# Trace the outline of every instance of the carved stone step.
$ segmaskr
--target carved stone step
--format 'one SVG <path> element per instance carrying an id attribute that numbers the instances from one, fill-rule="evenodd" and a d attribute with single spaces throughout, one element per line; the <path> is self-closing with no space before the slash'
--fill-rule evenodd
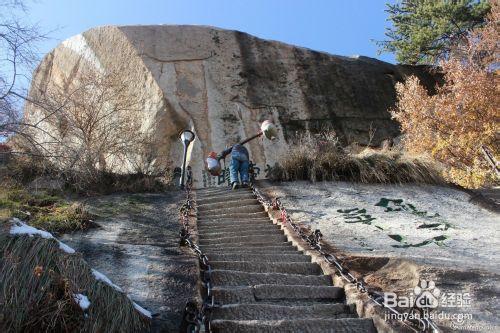
<path id="1" fill-rule="evenodd" d="M 376 330 L 371 319 L 349 318 L 344 319 L 308 319 L 286 320 L 269 320 L 265 321 L 249 320 L 212 320 L 211 327 L 214 333 L 221 332 L 256 333 L 273 333 L 290 332 L 313 333 L 335 332 L 336 333 L 358 333 L 362 332 L 369 333 L 375 333 Z"/>
<path id="2" fill-rule="evenodd" d="M 323 318 L 327 319 L 352 318 L 357 316 L 351 312 L 350 307 L 340 303 L 321 304 L 317 304 L 310 306 L 291 306 L 272 304 L 267 304 L 251 303 L 249 304 L 234 304 L 224 305 L 213 309 L 212 316 L 213 320 L 219 320 L 223 319 L 230 320 L 271 320 L 294 319 L 302 319 Z"/>
<path id="3" fill-rule="evenodd" d="M 275 224 L 269 223 L 255 225 L 257 224 L 250 224 L 226 225 L 219 225 L 205 226 L 199 225 L 198 230 L 199 236 L 224 232 L 228 234 L 233 234 L 237 235 L 241 232 L 282 232 L 280 226 Z"/>
<path id="4" fill-rule="evenodd" d="M 251 189 L 247 188 L 240 188 L 236 190 L 232 190 L 230 187 L 226 186 L 222 187 L 209 189 L 201 189 L 196 191 L 196 195 L 203 197 L 211 196 L 223 194 L 236 193 L 243 193 L 245 192 L 252 193 Z"/>
<path id="5" fill-rule="evenodd" d="M 198 216 L 203 217 L 207 217 L 215 215 L 222 215 L 236 213 L 250 213 L 265 212 L 264 208 L 259 204 L 253 204 L 245 205 L 241 204 L 235 206 L 227 205 L 227 207 L 211 209 L 209 210 L 198 210 Z"/>
<path id="6" fill-rule="evenodd" d="M 245 199 L 241 200 L 235 199 L 237 200 L 230 200 L 222 202 L 203 204 L 198 203 L 197 208 L 200 211 L 215 209 L 220 208 L 224 208 L 230 206 L 240 205 L 244 205 L 259 204 L 259 202 L 255 199 Z"/>
<path id="7" fill-rule="evenodd" d="M 323 275 L 322 271 L 319 265 L 315 263 L 301 262 L 279 262 L 263 263 L 257 262 L 235 261 L 209 261 L 213 269 L 231 270 L 238 271 L 260 273 L 277 273 L 290 274 L 313 275 Z M 207 254 L 210 259 L 210 255 L 207 252 Z"/>
<path id="8" fill-rule="evenodd" d="M 243 230 L 239 232 L 208 232 L 200 233 L 199 238 L 201 240 L 207 239 L 224 238 L 230 237 L 232 238 L 236 238 L 244 236 L 245 237 L 273 236 L 284 235 L 284 233 L 279 230 Z"/>
<path id="9" fill-rule="evenodd" d="M 219 254 L 213 254 L 210 259 L 216 261 L 243 261 L 264 262 L 268 263 L 269 262 L 311 262 L 311 257 L 299 253 L 295 254 L 278 254 L 280 253 L 270 255 L 268 254 L 261 254 L 255 253 L 249 252 L 251 253 Z"/>
<path id="10" fill-rule="evenodd" d="M 332 277 L 325 275 L 306 275 L 294 274 L 272 273 L 260 273 L 244 272 L 228 270 L 221 270 L 217 269 L 212 271 L 212 275 L 211 275 L 213 284 L 217 286 L 244 286 L 246 285 L 251 286 L 261 284 L 286 285 L 319 285 L 328 286 L 332 284 Z"/>
<path id="11" fill-rule="evenodd" d="M 206 227 L 221 226 L 246 226 L 260 224 L 273 225 L 272 221 L 267 217 L 259 217 L 251 219 L 246 219 L 224 218 L 218 218 L 212 219 L 200 217 L 198 220 L 198 226 L 201 227 L 208 226 Z"/>
<path id="12" fill-rule="evenodd" d="M 202 197 L 198 197 L 196 198 L 196 202 L 200 205 L 211 203 L 227 202 L 227 201 L 239 199 L 255 199 L 255 196 L 250 192 L 239 192 L 241 193 L 234 192 L 236 193 L 232 193 L 221 195 Z"/>
<path id="13" fill-rule="evenodd" d="M 269 242 L 285 242 L 288 240 L 284 234 L 275 233 L 270 234 L 250 235 L 242 235 L 237 237 L 231 236 L 224 237 L 206 238 L 200 238 L 199 245 L 221 244 L 234 243 L 242 243 Z"/>
<path id="14" fill-rule="evenodd" d="M 233 251 L 242 252 L 258 253 L 265 252 L 270 252 L 277 251 L 274 253 L 280 253 L 283 251 L 289 251 L 295 254 L 302 254 L 297 249 L 297 248 L 293 246 L 291 242 L 284 242 L 279 244 L 263 245 L 262 243 L 258 243 L 258 245 L 252 246 L 245 245 L 241 244 L 234 244 L 234 243 L 221 246 L 222 245 L 204 245 L 199 247 L 205 252 L 214 252 L 217 254 L 221 254 L 226 251 L 229 252 Z"/>
<path id="15" fill-rule="evenodd" d="M 264 284 L 262 285 L 229 287 L 231 286 L 215 286 L 213 289 L 215 298 L 218 303 L 225 304 L 263 302 L 261 303 L 282 302 L 296 303 L 315 301 L 319 302 L 324 301 L 329 302 L 342 301 L 345 295 L 342 288 L 331 286 L 285 285 L 272 285 Z"/>
<path id="16" fill-rule="evenodd" d="M 209 219 L 216 220 L 223 219 L 225 218 L 239 220 L 237 219 L 258 218 L 268 218 L 268 217 L 267 213 L 263 210 L 262 210 L 258 212 L 244 213 L 246 212 L 234 212 L 226 213 L 222 211 L 221 210 L 219 214 L 202 214 L 197 217 L 201 220 L 199 221 L 201 221 Z"/>

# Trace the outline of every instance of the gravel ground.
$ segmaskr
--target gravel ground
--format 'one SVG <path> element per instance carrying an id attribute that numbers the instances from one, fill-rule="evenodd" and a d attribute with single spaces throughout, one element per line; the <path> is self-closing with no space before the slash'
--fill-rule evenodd
<path id="1" fill-rule="evenodd" d="M 88 231 L 64 235 L 61 240 L 83 254 L 91 266 L 109 277 L 113 282 L 121 287 L 139 304 L 152 312 L 154 316 L 153 328 L 158 332 L 171 332 L 178 331 L 186 301 L 195 298 L 197 293 L 197 271 L 196 261 L 188 250 L 179 247 L 179 232 L 178 209 L 184 197 L 179 191 L 162 194 L 131 194 L 102 196 L 85 200 L 92 212 L 101 216 L 95 221 L 102 227 Z"/>
<path id="2" fill-rule="evenodd" d="M 451 331 L 455 327 L 462 331 L 500 331 L 499 309 L 500 283 L 500 223 L 499 215 L 469 202 L 470 197 L 467 193 L 447 187 L 424 185 L 369 185 L 340 182 L 327 182 L 323 183 L 297 182 L 276 183 L 260 182 L 259 187 L 270 197 L 280 197 L 294 220 L 309 226 L 313 229 L 320 229 L 326 241 L 351 258 L 361 258 L 361 262 L 382 262 L 372 258 L 386 258 L 407 261 L 411 264 L 373 267 L 373 271 L 367 273 L 367 280 L 389 290 L 413 289 L 415 283 L 422 279 L 433 280 L 443 294 L 459 294 L 470 293 L 471 305 L 465 308 L 448 307 L 440 309 L 447 313 L 472 313 L 472 319 L 460 322 L 456 320 L 437 320 Z M 409 273 L 415 267 L 415 273 Z"/>

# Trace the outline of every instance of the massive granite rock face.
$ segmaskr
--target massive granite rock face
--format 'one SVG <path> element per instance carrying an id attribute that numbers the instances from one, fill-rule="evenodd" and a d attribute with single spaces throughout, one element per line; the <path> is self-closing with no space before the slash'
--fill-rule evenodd
<path id="1" fill-rule="evenodd" d="M 101 72 L 116 67 L 130 89 L 140 100 L 142 129 L 155 137 L 159 164 L 173 161 L 174 165 L 180 165 L 182 148 L 177 136 L 180 130 L 188 127 L 198 136 L 188 155 L 195 179 L 207 186 L 218 182 L 204 173 L 203 161 L 210 150 L 220 151 L 229 145 L 258 132 L 260 121 L 271 119 L 280 129 L 279 142 L 256 140 L 248 144 L 252 160 L 261 168 L 261 175 L 266 165 L 273 165 L 280 153 L 284 153 L 296 132 L 334 129 L 346 144 L 356 142 L 367 145 L 372 133 L 371 144 L 378 145 L 382 140 L 398 135 L 398 125 L 392 120 L 388 111 L 395 103 L 395 83 L 412 74 L 417 75 L 429 88 L 435 84 L 434 79 L 424 68 L 394 65 L 366 57 L 352 57 L 335 56 L 274 41 L 263 40 L 241 32 L 201 26 L 159 26 L 110 26 L 95 28 L 67 40 L 46 56 L 35 73 L 31 94 L 43 94 L 44 89 L 55 82 L 69 82 L 82 67 L 93 67 Z M 36 106 L 29 105 L 26 114 L 36 114 Z"/>

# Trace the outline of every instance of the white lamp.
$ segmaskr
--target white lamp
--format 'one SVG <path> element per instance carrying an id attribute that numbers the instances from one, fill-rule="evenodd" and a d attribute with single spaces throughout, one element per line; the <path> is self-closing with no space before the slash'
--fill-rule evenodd
<path id="1" fill-rule="evenodd" d="M 189 130 L 184 130 L 180 133 L 179 137 L 184 147 L 184 151 L 181 176 L 179 186 L 184 189 L 185 174 L 186 166 L 187 153 L 188 147 L 193 140 L 194 142 L 195 136 L 194 132 L 193 132 Z"/>

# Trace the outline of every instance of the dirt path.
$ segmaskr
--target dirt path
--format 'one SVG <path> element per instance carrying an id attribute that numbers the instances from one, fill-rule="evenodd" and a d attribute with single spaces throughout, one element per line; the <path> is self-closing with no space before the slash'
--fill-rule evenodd
<path id="1" fill-rule="evenodd" d="M 179 235 L 178 209 L 184 195 L 178 191 L 162 194 L 135 194 L 113 195 L 91 198 L 86 201 L 91 211 L 100 216 L 96 221 L 102 228 L 63 236 L 61 240 L 81 252 L 92 267 L 105 274 L 131 296 L 133 300 L 152 312 L 154 316 L 154 330 L 160 332 L 169 332 L 178 331 L 184 305 L 188 299 L 193 299 L 197 292 L 197 270 L 196 261 L 190 252 L 179 247 Z"/>

